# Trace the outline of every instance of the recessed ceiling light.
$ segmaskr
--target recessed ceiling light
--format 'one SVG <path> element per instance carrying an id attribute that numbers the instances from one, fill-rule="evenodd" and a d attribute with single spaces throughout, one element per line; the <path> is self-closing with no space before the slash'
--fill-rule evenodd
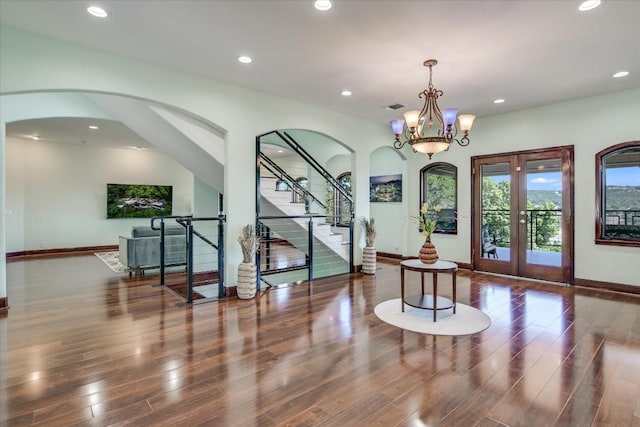
<path id="1" fill-rule="evenodd" d="M 505 102 L 505 99 L 504 99 L 498 98 L 500 99 L 495 99 L 493 102 L 496 104 L 500 104 Z"/>
<path id="2" fill-rule="evenodd" d="M 581 3 L 579 7 L 579 11 L 588 11 L 596 8 L 601 5 L 602 1 L 600 0 L 586 0 Z"/>
<path id="3" fill-rule="evenodd" d="M 327 11 L 332 8 L 333 4 L 330 0 L 316 0 L 314 3 L 314 7 L 318 10 L 323 11 Z"/>
<path id="4" fill-rule="evenodd" d="M 348 90 L 343 90 L 341 93 L 341 95 L 346 97 L 347 96 L 351 96 L 352 94 L 352 92 Z"/>
<path id="5" fill-rule="evenodd" d="M 32 135 L 31 137 L 30 135 L 31 139 L 36 140 L 40 140 L 40 137 L 36 135 Z"/>
<path id="6" fill-rule="evenodd" d="M 108 17 L 108 13 L 103 9 L 97 6 L 92 6 L 87 8 L 87 12 L 94 16 L 101 18 L 105 18 Z"/>
<path id="7" fill-rule="evenodd" d="M 95 130 L 99 129 L 98 126 L 92 125 L 91 126 L 90 124 L 89 129 Z"/>
<path id="8" fill-rule="evenodd" d="M 630 73 L 627 71 L 620 71 L 613 74 L 614 79 L 615 78 L 618 78 L 627 76 Z"/>
<path id="9" fill-rule="evenodd" d="M 143 149 L 143 147 L 139 146 L 132 146 L 131 148 L 136 150 L 138 151 L 142 151 Z"/>
<path id="10" fill-rule="evenodd" d="M 277 153 L 282 153 L 285 151 L 283 150 L 277 150 Z"/>
<path id="11" fill-rule="evenodd" d="M 252 62 L 252 59 L 248 56 L 240 56 L 239 58 L 238 56 L 238 61 L 242 63 L 247 64 Z"/>

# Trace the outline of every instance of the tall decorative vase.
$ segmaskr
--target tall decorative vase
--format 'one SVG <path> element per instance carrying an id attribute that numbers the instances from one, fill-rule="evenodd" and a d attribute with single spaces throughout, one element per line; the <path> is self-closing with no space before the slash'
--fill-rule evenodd
<path id="1" fill-rule="evenodd" d="M 363 256 L 362 273 L 367 274 L 375 274 L 376 268 L 376 264 L 377 252 L 375 247 L 371 246 L 365 246 L 363 250 Z"/>
<path id="2" fill-rule="evenodd" d="M 239 299 L 250 299 L 256 296 L 257 282 L 257 266 L 253 263 L 243 263 L 245 262 L 239 264 L 238 269 L 238 275 L 237 294 Z"/>
<path id="3" fill-rule="evenodd" d="M 420 249 L 419 254 L 419 258 L 422 263 L 428 264 L 432 264 L 438 261 L 439 257 L 435 245 L 431 241 L 429 236 L 427 236 L 425 242 Z"/>

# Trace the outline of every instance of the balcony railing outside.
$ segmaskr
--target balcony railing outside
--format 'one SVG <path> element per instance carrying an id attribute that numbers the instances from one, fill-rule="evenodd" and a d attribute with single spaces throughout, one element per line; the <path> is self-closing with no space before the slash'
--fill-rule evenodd
<path id="1" fill-rule="evenodd" d="M 602 237 L 604 239 L 621 239 L 636 240 L 640 239 L 640 210 L 606 210 L 605 215 L 605 223 L 603 224 Z"/>
<path id="2" fill-rule="evenodd" d="M 561 252 L 562 246 L 562 224 L 561 220 L 562 214 L 562 209 L 529 209 L 526 211 L 527 233 L 527 248 L 530 250 L 539 250 L 557 252 Z M 509 227 L 511 210 L 505 209 L 483 210 L 483 226 L 488 227 L 488 232 L 497 247 L 510 247 L 510 238 Z"/>

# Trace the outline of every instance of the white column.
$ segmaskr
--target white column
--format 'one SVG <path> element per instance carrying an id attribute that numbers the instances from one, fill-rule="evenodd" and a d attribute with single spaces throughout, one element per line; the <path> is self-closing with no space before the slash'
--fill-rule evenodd
<path id="1" fill-rule="evenodd" d="M 0 119 L 0 298 L 4 298 L 7 297 L 6 277 L 6 124 Z"/>

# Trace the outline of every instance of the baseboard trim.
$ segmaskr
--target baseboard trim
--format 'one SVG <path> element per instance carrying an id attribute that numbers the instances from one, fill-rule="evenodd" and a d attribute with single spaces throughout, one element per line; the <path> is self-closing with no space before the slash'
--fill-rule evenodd
<path id="1" fill-rule="evenodd" d="M 377 257 L 391 258 L 394 259 L 403 259 L 402 255 L 393 253 L 382 252 L 378 251 L 377 253 Z"/>
<path id="2" fill-rule="evenodd" d="M 0 312 L 5 311 L 9 309 L 8 297 L 0 297 Z"/>
<path id="3" fill-rule="evenodd" d="M 576 286 L 603 290 L 621 292 L 636 295 L 640 295 L 640 286 L 636 286 L 616 283 L 600 281 L 586 279 L 574 278 L 574 285 Z"/>
<path id="4" fill-rule="evenodd" d="M 34 250 L 15 252 L 7 253 L 6 257 L 8 261 L 12 260 L 29 259 L 63 256 L 86 254 L 92 254 L 95 252 L 109 251 L 118 250 L 118 245 L 103 245 L 101 246 L 78 247 L 72 248 L 60 248 L 50 249 Z"/>

